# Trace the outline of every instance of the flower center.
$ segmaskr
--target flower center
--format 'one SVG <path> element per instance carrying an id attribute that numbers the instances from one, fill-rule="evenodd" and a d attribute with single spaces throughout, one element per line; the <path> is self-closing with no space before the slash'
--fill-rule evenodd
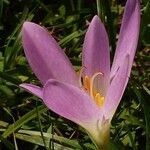
<path id="1" fill-rule="evenodd" d="M 89 76 L 85 76 L 83 79 L 83 87 L 89 94 L 99 107 L 102 107 L 104 103 L 104 96 L 101 95 L 99 91 L 94 88 L 94 82 L 95 78 L 99 75 L 103 75 L 103 74 L 99 72 L 100 73 L 95 73 L 92 77 L 91 79 Z"/>

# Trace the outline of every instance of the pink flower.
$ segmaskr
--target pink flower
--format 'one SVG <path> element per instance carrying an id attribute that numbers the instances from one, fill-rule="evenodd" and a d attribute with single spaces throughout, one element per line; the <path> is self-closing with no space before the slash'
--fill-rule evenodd
<path id="1" fill-rule="evenodd" d="M 107 34 L 103 25 L 98 16 L 94 16 L 90 24 L 85 37 L 82 54 L 82 67 L 81 76 L 79 77 L 74 70 L 69 60 L 52 36 L 45 29 L 34 23 L 29 22 L 25 22 L 22 29 L 23 43 L 25 54 L 32 69 L 43 85 L 43 87 L 38 87 L 31 84 L 21 84 L 20 86 L 39 97 L 40 97 L 48 108 L 58 114 L 82 126 L 89 134 L 99 148 L 104 148 L 107 144 L 109 137 L 109 133 L 110 123 L 123 94 L 128 81 L 137 45 L 140 25 L 140 15 L 139 0 L 128 0 L 126 6 L 118 41 L 116 51 L 111 69 L 110 68 L 109 43 Z M 83 83 L 80 81 L 82 77 Z"/>

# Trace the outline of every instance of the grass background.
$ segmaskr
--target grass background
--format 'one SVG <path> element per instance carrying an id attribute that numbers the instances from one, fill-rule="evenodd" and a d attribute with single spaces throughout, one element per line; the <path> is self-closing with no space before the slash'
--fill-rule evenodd
<path id="1" fill-rule="evenodd" d="M 69 150 L 73 149 L 80 150 L 94 150 L 95 148 L 91 141 L 83 129 L 82 129 L 75 124 L 55 114 L 47 109 L 38 98 L 20 89 L 18 85 L 23 82 L 39 84 L 39 82 L 31 70 L 24 55 L 21 40 L 21 28 L 24 21 L 32 21 L 46 27 L 59 43 L 64 50 L 77 70 L 81 64 L 81 50 L 85 32 L 88 26 L 88 22 L 97 12 L 96 0 L 23 0 L 0 0 L 0 150 L 42 150 L 46 149 L 65 150 Z M 150 69 L 150 17 L 150 0 L 141 0 L 141 14 L 142 18 L 139 42 L 131 75 L 128 85 L 118 109 L 112 121 L 111 131 L 110 150 L 150 150 L 150 85 L 149 81 Z M 99 7 L 100 9 L 99 14 L 105 25 L 110 38 L 111 54 L 112 58 L 115 51 L 117 37 L 120 27 L 124 7 L 126 0 L 101 0 Z"/>

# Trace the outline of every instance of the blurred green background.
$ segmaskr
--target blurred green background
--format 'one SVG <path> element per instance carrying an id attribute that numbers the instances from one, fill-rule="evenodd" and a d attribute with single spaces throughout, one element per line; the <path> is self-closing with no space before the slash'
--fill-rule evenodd
<path id="1" fill-rule="evenodd" d="M 81 53 L 85 32 L 88 26 L 88 23 L 97 12 L 96 0 L 0 0 L 0 149 L 5 150 L 42 150 L 46 149 L 65 150 L 69 150 L 74 149 L 79 150 L 94 150 L 95 148 L 88 136 L 83 130 L 75 124 L 55 114 L 47 109 L 38 98 L 20 89 L 18 85 L 23 82 L 39 84 L 39 82 L 31 70 L 24 55 L 21 40 L 21 28 L 24 21 L 32 21 L 43 26 L 45 26 L 65 51 L 77 71 L 81 65 Z M 150 0 L 141 0 L 141 16 L 142 18 L 139 42 L 130 80 L 116 114 L 113 119 L 111 129 L 110 150 L 150 150 L 150 78 L 149 80 L 150 71 Z M 112 59 L 115 51 L 116 43 L 121 23 L 122 16 L 126 0 L 101 0 L 99 5 L 101 18 L 105 25 L 109 35 Z"/>

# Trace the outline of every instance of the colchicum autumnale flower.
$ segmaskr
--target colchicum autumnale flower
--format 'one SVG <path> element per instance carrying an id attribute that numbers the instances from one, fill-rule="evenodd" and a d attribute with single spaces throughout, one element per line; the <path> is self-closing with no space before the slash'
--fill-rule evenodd
<path id="1" fill-rule="evenodd" d="M 51 35 L 47 31 L 47 30 L 34 23 L 28 22 L 24 23 L 22 31 L 23 45 L 27 59 L 34 73 L 41 82 L 44 87 L 40 87 L 30 84 L 21 84 L 20 86 L 42 99 L 45 104 L 49 109 L 62 116 L 78 124 L 84 128 L 92 138 L 92 139 L 100 149 L 105 149 L 108 143 L 109 135 L 110 123 L 120 101 L 128 81 L 138 41 L 140 22 L 140 13 L 139 0 L 128 0 L 126 4 L 118 42 L 114 58 L 111 69 L 110 68 L 109 43 L 107 34 L 103 25 L 98 16 L 94 16 L 88 28 L 83 45 L 82 58 L 82 67 L 80 76 L 75 72 L 68 58 Z"/>

